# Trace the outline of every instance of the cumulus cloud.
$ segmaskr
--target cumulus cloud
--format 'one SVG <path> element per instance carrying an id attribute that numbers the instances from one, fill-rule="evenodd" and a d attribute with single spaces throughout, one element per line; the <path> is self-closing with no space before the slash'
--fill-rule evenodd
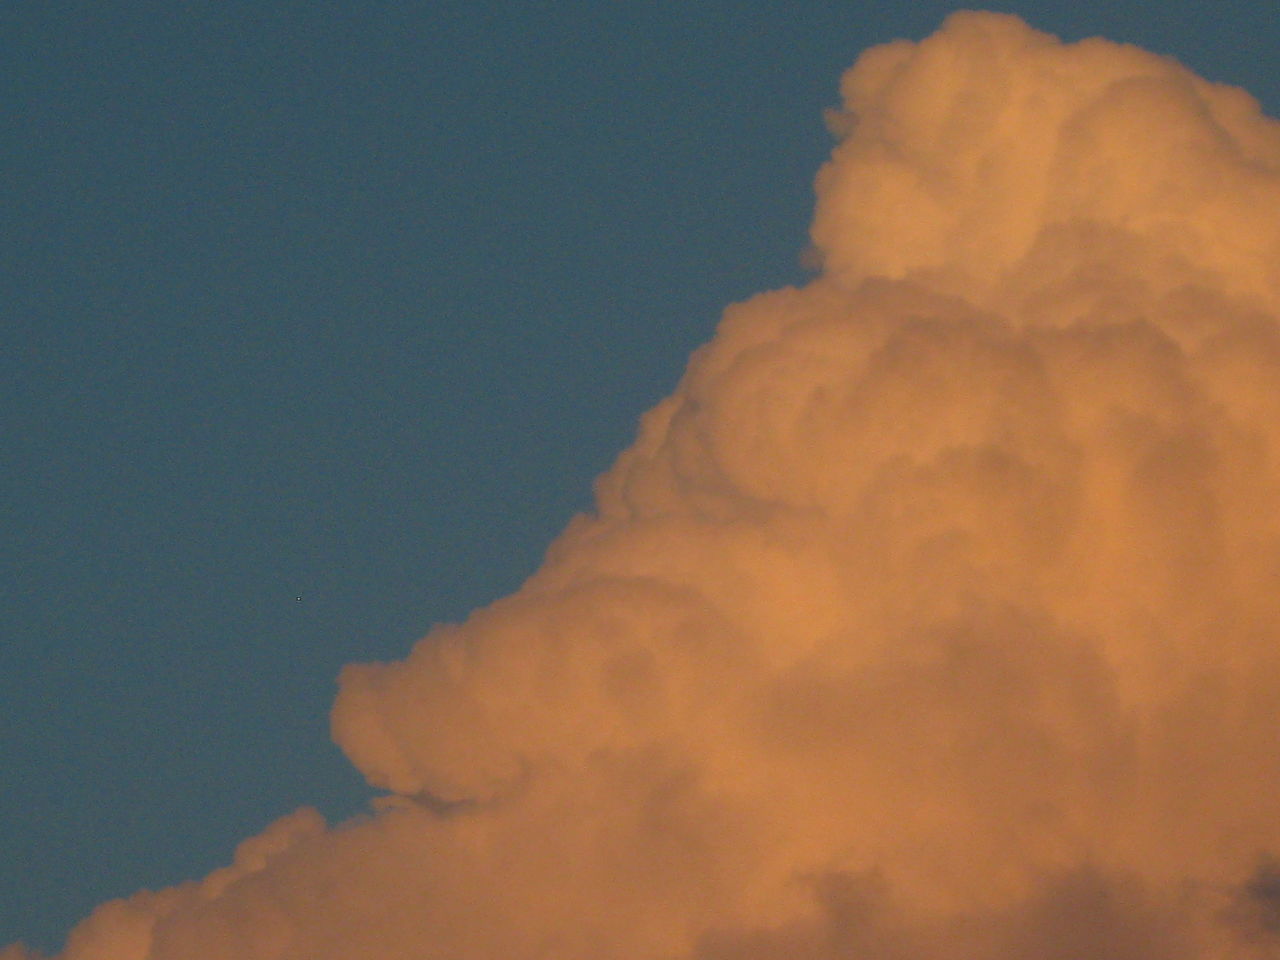
<path id="1" fill-rule="evenodd" d="M 1280 752 L 1280 129 L 1244 91 L 1203 81 L 1170 59 L 1097 39 L 1067 46 L 1007 15 L 960 13 L 924 41 L 870 49 L 842 79 L 843 108 L 827 118 L 840 141 L 818 176 L 812 243 L 821 272 L 807 287 L 770 292 L 729 308 L 713 341 L 695 354 L 677 391 L 644 416 L 636 442 L 598 482 L 596 511 L 573 520 L 527 584 L 463 623 L 435 628 L 401 663 L 348 666 L 332 716 L 335 739 L 383 797 L 369 816 L 329 828 L 310 810 L 290 815 L 241 847 L 232 866 L 199 882 L 104 905 L 71 934 L 63 960 L 291 960 L 509 957 L 608 960 L 1040 960 L 1083 956 L 1127 960 L 1274 956 L 1280 949 Z"/>

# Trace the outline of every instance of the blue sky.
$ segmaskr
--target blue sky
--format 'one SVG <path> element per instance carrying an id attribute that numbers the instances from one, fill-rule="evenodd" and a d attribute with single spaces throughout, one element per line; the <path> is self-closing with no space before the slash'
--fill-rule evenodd
<path id="1" fill-rule="evenodd" d="M 725 303 L 802 279 L 812 178 L 830 147 L 820 110 L 835 103 L 838 76 L 867 45 L 930 33 L 954 6 L 935 3 L 496 3 L 58 2 L 12 5 L 0 21 L 3 288 L 0 624 L 0 939 L 56 948 L 69 925 L 104 899 L 199 876 L 228 859 L 235 842 L 303 803 L 337 819 L 361 810 L 369 793 L 328 739 L 328 708 L 344 662 L 397 658 L 435 622 L 457 619 L 517 586 L 570 515 L 589 506 L 591 481 L 630 440 L 637 416 L 673 386 L 690 351 L 709 336 Z M 1069 40 L 1099 34 L 1172 55 L 1209 78 L 1246 86 L 1275 116 L 1280 97 L 1273 61 L 1280 28 L 1266 3 L 1117 2 L 1089 13 L 1050 3 L 995 4 Z"/>

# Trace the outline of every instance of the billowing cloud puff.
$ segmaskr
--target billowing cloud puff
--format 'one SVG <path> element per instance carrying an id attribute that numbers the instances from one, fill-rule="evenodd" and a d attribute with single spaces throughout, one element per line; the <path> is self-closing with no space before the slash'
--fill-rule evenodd
<path id="1" fill-rule="evenodd" d="M 840 141 L 818 178 L 813 243 L 823 271 L 806 287 L 764 294 L 727 310 L 715 339 L 695 354 L 677 391 L 644 417 L 637 441 L 598 482 L 596 512 L 575 518 L 519 592 L 423 639 L 402 663 L 347 667 L 333 715 L 334 737 L 383 797 L 370 816 L 328 829 L 308 810 L 293 814 L 242 846 L 233 865 L 201 882 L 105 905 L 72 933 L 64 960 L 260 960 L 538 958 L 609 960 L 1014 960 L 1085 956 L 1118 960 L 1274 956 L 1280 934 L 1280 536 L 1280 130 L 1243 91 L 1202 81 L 1171 60 L 1097 39 L 1067 46 L 1012 17 L 963 12 L 926 41 L 873 48 L 843 78 L 844 108 L 828 118 Z"/>

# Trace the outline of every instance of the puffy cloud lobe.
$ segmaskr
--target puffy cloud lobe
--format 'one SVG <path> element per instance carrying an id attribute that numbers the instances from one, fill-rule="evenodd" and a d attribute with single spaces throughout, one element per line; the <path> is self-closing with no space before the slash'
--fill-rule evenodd
<path id="1" fill-rule="evenodd" d="M 1098 40 L 1066 46 L 1008 16 L 957 13 L 931 39 L 871 49 L 843 78 L 844 109 L 828 118 L 842 140 L 819 176 L 813 239 L 824 269 L 812 283 L 733 306 L 676 391 L 643 419 L 637 441 L 598 482 L 596 513 L 574 519 L 520 592 L 422 640 L 403 663 L 349 666 L 332 716 L 335 738 L 384 797 L 371 816 L 329 829 L 300 811 L 243 846 L 233 866 L 199 883 L 104 906 L 71 935 L 65 960 L 412 958 L 903 958 L 1003 960 L 1087 956 L 1132 960 L 1269 956 L 1278 946 L 1276 866 L 1280 813 L 1275 733 L 1280 694 L 1280 195 L 1280 130 L 1244 92 L 1204 82 L 1168 59 Z"/>
<path id="2" fill-rule="evenodd" d="M 1034 256 L 1042 245 L 1061 246 L 1073 266 L 1095 265 L 1080 232 L 1124 235 L 1135 241 L 1148 294 L 1162 294 L 1199 276 L 1224 293 L 1257 297 L 1274 306 L 1280 285 L 1274 266 L 1280 253 L 1280 228 L 1273 213 L 1279 200 L 1280 132 L 1244 91 L 1203 81 L 1171 60 L 1096 39 L 1067 47 L 1009 17 L 962 14 L 949 19 L 944 30 L 919 45 L 902 42 L 870 50 L 843 79 L 844 109 L 831 123 L 848 134 L 818 179 L 819 203 L 812 233 L 831 273 L 849 286 L 869 277 L 918 278 L 981 303 L 1009 307 L 998 294 L 1025 261 L 1038 273 L 1044 267 Z"/>

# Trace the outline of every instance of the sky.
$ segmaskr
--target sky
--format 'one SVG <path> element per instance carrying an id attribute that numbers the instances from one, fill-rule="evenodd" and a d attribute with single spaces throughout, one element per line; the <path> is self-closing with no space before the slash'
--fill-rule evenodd
<path id="1" fill-rule="evenodd" d="M 205 875 L 228 860 L 237 843 L 303 804 L 335 821 L 365 810 L 375 791 L 331 740 L 329 714 L 344 664 L 401 659 L 434 624 L 455 622 L 519 587 L 572 516 L 592 505 L 592 483 L 634 439 L 640 416 L 676 387 L 691 353 L 711 337 L 726 305 L 805 281 L 815 175 L 834 146 L 822 113 L 839 102 L 839 77 L 868 46 L 932 33 L 953 6 L 852 3 L 540 4 L 62 3 L 19 5 L 0 20 L 5 322 L 0 363 L 3 417 L 0 685 L 0 945 L 19 939 L 48 952 L 99 902 Z M 1204 78 L 1246 87 L 1272 116 L 1280 112 L 1280 84 L 1271 65 L 1280 30 L 1266 5 L 1117 2 L 1092 11 L 1045 3 L 992 4 L 1068 41 L 1098 35 L 1173 56 Z"/>

